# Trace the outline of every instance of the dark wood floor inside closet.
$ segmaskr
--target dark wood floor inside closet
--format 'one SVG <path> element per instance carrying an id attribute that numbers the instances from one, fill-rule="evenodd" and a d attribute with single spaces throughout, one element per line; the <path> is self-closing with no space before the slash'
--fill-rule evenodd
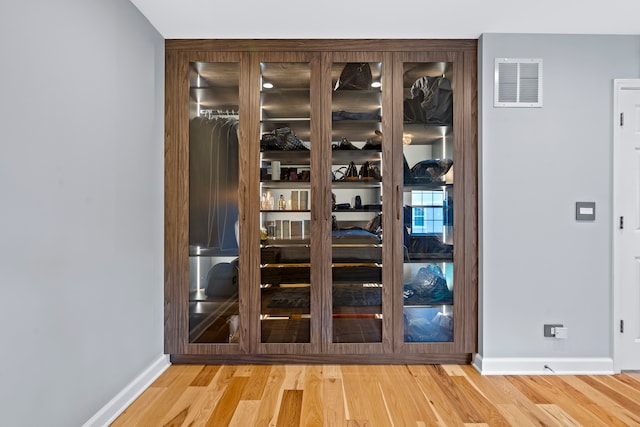
<path id="1" fill-rule="evenodd" d="M 471 366 L 465 365 L 171 365 L 111 426 L 260 426 L 377 426 L 518 426 L 640 426 L 640 373 L 624 373 L 619 375 L 537 376 L 482 376 Z"/>

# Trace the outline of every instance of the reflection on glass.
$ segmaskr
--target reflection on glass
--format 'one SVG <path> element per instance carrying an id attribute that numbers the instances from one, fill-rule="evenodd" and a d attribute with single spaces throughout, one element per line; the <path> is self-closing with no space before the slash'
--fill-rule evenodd
<path id="1" fill-rule="evenodd" d="M 405 63 L 403 80 L 404 112 L 403 138 L 404 188 L 403 194 L 404 218 L 403 318 L 405 342 L 453 342 L 453 230 L 453 140 L 453 95 L 451 79 L 452 63 Z"/>
<path id="2" fill-rule="evenodd" d="M 234 343 L 239 341 L 238 267 L 238 143 L 239 67 L 237 63 L 208 63 L 196 62 L 190 64 L 189 72 L 190 92 L 189 163 L 189 341 L 196 343 Z"/>
<path id="3" fill-rule="evenodd" d="M 359 343 L 382 342 L 382 180 L 384 174 L 382 168 L 382 112 L 381 63 L 334 63 L 332 67 L 332 85 L 334 89 L 332 99 L 332 220 L 332 334 L 334 343 Z"/>
<path id="4" fill-rule="evenodd" d="M 310 165 L 310 65 L 306 63 L 261 63 L 261 111 L 260 170 L 261 308 L 261 343 L 310 343 L 311 282 L 309 245 L 311 236 L 310 215 L 310 184 L 312 176 Z"/>

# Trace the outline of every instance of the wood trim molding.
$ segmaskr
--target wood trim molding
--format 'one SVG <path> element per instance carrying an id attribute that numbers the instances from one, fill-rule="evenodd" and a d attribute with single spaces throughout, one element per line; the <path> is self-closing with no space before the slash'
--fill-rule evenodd
<path id="1" fill-rule="evenodd" d="M 260 51 L 281 51 L 285 52 L 302 51 L 306 52 L 321 51 L 364 51 L 415 52 L 419 51 L 442 52 L 477 50 L 478 39 L 166 39 L 165 44 L 165 51 L 247 51 L 251 52 Z"/>
<path id="2" fill-rule="evenodd" d="M 469 364 L 472 358 L 472 354 L 452 353 L 385 353 L 369 354 L 365 353 L 359 354 L 334 354 L 326 353 L 324 354 L 264 354 L 242 355 L 171 355 L 171 362 L 178 364 L 270 364 L 278 363 L 285 364 L 385 364 Z"/>

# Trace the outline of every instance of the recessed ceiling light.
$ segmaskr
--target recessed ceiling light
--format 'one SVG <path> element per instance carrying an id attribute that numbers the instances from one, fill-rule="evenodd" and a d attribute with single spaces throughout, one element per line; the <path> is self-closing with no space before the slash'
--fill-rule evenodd
<path id="1" fill-rule="evenodd" d="M 270 89 L 274 87 L 274 85 L 272 83 L 266 82 L 264 84 L 263 82 L 263 87 L 267 89 Z"/>
<path id="2" fill-rule="evenodd" d="M 370 85 L 372 86 L 370 87 L 377 88 L 381 87 L 381 83 L 379 82 L 374 82 Z"/>

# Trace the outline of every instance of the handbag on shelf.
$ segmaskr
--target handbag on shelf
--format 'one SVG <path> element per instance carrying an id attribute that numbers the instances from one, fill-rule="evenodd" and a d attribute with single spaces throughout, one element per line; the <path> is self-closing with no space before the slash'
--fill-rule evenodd
<path id="1" fill-rule="evenodd" d="M 378 130 L 374 131 L 375 136 L 366 139 L 365 145 L 361 148 L 364 150 L 381 150 L 382 146 L 382 132 Z"/>
<path id="2" fill-rule="evenodd" d="M 337 82 L 334 90 L 366 90 L 371 88 L 372 80 L 372 75 L 369 63 L 346 63 Z"/>
<path id="3" fill-rule="evenodd" d="M 360 170 L 359 175 L 362 180 L 380 180 L 381 176 L 380 172 L 377 166 L 374 165 L 368 161 L 367 161 L 361 166 Z"/>

